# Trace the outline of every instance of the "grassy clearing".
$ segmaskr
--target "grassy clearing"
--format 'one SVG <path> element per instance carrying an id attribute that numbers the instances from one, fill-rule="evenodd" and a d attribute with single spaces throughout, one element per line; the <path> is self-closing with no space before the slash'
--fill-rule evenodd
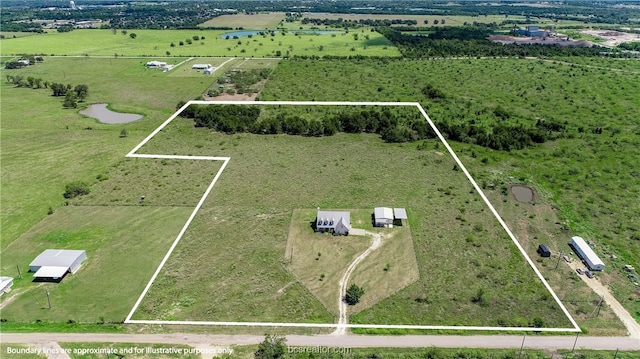
<path id="1" fill-rule="evenodd" d="M 396 226 L 392 229 L 379 229 L 383 237 L 383 244 L 358 265 L 352 274 L 350 282 L 365 288 L 365 293 L 358 304 L 349 308 L 349 313 L 356 313 L 373 306 L 381 300 L 399 291 L 419 279 L 420 275 L 410 229 L 408 224 L 400 227 Z"/>
<path id="2" fill-rule="evenodd" d="M 149 207 L 112 207 L 68 206 L 60 209 L 39 223 L 3 250 L 2 273 L 17 275 L 16 266 L 21 267 L 22 279 L 16 279 L 12 292 L 2 297 L 2 318 L 11 321 L 63 321 L 72 320 L 78 322 L 121 322 L 130 309 L 188 216 L 191 208 Z M 28 264 L 46 248 L 67 249 L 83 249 L 87 251 L 87 259 L 77 273 L 68 276 L 60 283 L 33 283 Z M 52 309 L 48 309 L 45 289 L 50 291 Z"/>
<path id="3" fill-rule="evenodd" d="M 222 15 L 211 19 L 199 25 L 199 27 L 229 27 L 233 28 L 256 29 L 260 30 L 267 29 L 275 29 L 285 18 L 285 13 L 281 12 L 270 12 L 268 13 L 241 14 Z"/>
<path id="4" fill-rule="evenodd" d="M 278 290 L 293 280 L 282 274 L 289 214 L 296 208 L 371 208 L 378 204 L 407 208 L 411 215 L 410 223 L 420 273 L 430 273 L 414 284 L 351 318 L 356 323 L 510 325 L 515 312 L 520 314 L 515 324 L 526 326 L 534 316 L 542 315 L 545 325 L 564 326 L 568 324 L 519 254 L 460 172 L 453 171 L 452 159 L 432 149 L 437 146 L 435 141 L 427 147 L 431 150 L 416 151 L 414 144 L 389 145 L 372 135 L 338 135 L 327 138 L 305 138 L 289 136 L 223 135 L 200 129 L 193 129 L 190 120 L 178 119 L 142 148 L 143 153 L 192 153 L 192 146 L 202 145 L 201 155 L 231 156 L 231 161 L 205 204 L 197 222 L 177 248 L 179 255 L 173 256 L 143 302 L 144 309 L 137 317 L 213 320 L 310 320 L 300 316 L 277 316 L 270 313 L 275 310 L 291 313 L 301 310 L 281 301 L 276 305 L 269 304 L 281 294 Z M 483 306 L 470 302 L 480 287 L 487 291 L 486 297 L 493 310 L 490 317 Z M 196 271 L 185 260 L 193 257 L 212 258 L 211 264 Z M 177 281 L 185 273 L 205 279 L 196 286 L 190 281 Z M 318 153 L 327 160 L 310 170 L 309 165 L 317 163 Z M 414 301 L 426 292 L 429 304 Z M 181 293 L 190 293 L 190 300 L 181 300 Z M 266 267 L 270 268 L 271 277 L 263 277 Z M 189 144 L 180 138 L 188 133 Z M 480 259 L 469 263 L 468 258 L 475 256 Z M 259 302 L 260 314 L 253 311 Z M 545 310 L 535 310 L 540 304 Z"/>
<path id="5" fill-rule="evenodd" d="M 576 64 L 552 61 L 504 59 L 400 62 L 368 61 L 283 62 L 277 69 L 261 94 L 262 100 L 353 100 L 420 101 L 435 121 L 447 120 L 453 122 L 492 121 L 474 113 L 500 105 L 512 115 L 508 121 L 534 125 L 538 118 L 564 121 L 573 131 L 567 138 L 519 151 L 497 152 L 469 145 L 456 145 L 456 149 L 479 183 L 498 177 L 505 181 L 511 176 L 535 184 L 544 200 L 558 208 L 559 223 L 569 231 L 568 235 L 579 235 L 597 242 L 596 251 L 603 257 L 612 275 L 602 279 L 631 313 L 639 312 L 640 294 L 622 271 L 623 263 L 640 267 L 637 242 L 638 232 L 634 213 L 640 211 L 636 202 L 628 202 L 640 192 L 634 162 L 639 157 L 637 113 L 640 78 L 638 70 L 640 62 L 571 58 Z M 420 91 L 427 83 L 436 86 L 448 96 L 449 100 L 442 102 L 428 101 Z M 296 79 L 302 73 L 317 79 L 312 86 L 300 84 Z M 557 288 L 565 285 L 566 279 L 559 278 L 551 284 Z M 620 259 L 613 262 L 606 258 L 613 253 Z M 593 129 L 603 127 L 603 134 L 593 134 Z M 513 77 L 514 73 L 522 74 L 516 81 Z M 527 217 L 518 216 L 520 221 L 528 221 Z M 554 221 L 544 226 L 557 226 Z M 591 300 L 589 295 L 578 300 Z M 558 238 L 558 243 L 564 242 L 565 238 Z"/>
<path id="6" fill-rule="evenodd" d="M 46 81 L 89 85 L 88 103 L 108 103 L 111 109 L 118 111 L 144 114 L 144 119 L 124 125 L 107 125 L 82 116 L 77 111 L 62 109 L 61 99 L 52 97 L 49 89 L 38 89 L 15 88 L 2 81 L 2 104 L 0 129 L 2 172 L 0 176 L 3 210 L 1 214 L 1 248 L 5 247 L 46 215 L 50 207 L 56 209 L 64 203 L 63 195 L 65 183 L 80 180 L 95 184 L 97 175 L 108 173 L 110 165 L 122 160 L 124 155 L 173 112 L 172 106 L 179 101 L 194 98 L 203 92 L 215 79 L 195 81 L 191 78 L 167 78 L 167 73 L 143 68 L 146 60 L 139 59 L 46 58 L 44 63 L 17 70 L 5 71 L 14 75 L 39 77 Z M 128 137 L 120 138 L 121 129 L 127 129 Z"/>
<path id="7" fill-rule="evenodd" d="M 47 55 L 92 56 L 149 56 L 208 57 L 258 57 L 303 56 L 322 56 L 326 55 L 339 56 L 361 55 L 368 56 L 399 56 L 399 52 L 388 40 L 378 33 L 363 29 L 370 38 L 366 40 L 363 35 L 356 41 L 351 34 L 323 35 L 313 34 L 299 35 L 278 33 L 273 36 L 269 35 L 248 37 L 237 39 L 223 39 L 222 35 L 226 31 L 212 30 L 129 30 L 136 33 L 137 37 L 133 39 L 118 32 L 114 34 L 108 29 L 79 29 L 66 33 L 50 33 L 34 36 L 3 40 L 1 52 L 3 56 L 27 53 L 39 53 Z M 200 40 L 190 40 L 196 35 Z M 188 38 L 191 43 L 186 42 Z"/>
<path id="8" fill-rule="evenodd" d="M 351 262 L 370 245 L 371 236 L 333 236 L 329 234 L 315 233 L 309 223 L 315 220 L 316 210 L 293 210 L 284 259 L 287 264 L 287 269 L 292 272 L 297 281 L 301 283 L 337 318 L 339 314 L 339 281 Z M 365 218 L 369 211 L 364 210 L 354 211 L 350 210 L 353 228 L 359 228 L 355 223 L 356 217 Z"/>

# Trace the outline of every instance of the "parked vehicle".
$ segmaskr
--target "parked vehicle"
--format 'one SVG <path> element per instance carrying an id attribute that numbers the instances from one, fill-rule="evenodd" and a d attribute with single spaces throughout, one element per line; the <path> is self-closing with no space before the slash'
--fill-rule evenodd
<path id="1" fill-rule="evenodd" d="M 576 271 L 579 275 L 581 275 L 585 272 L 580 268 L 577 268 Z"/>
<path id="2" fill-rule="evenodd" d="M 589 278 L 594 278 L 594 274 L 589 270 L 587 270 L 586 272 L 585 270 L 585 275 Z"/>

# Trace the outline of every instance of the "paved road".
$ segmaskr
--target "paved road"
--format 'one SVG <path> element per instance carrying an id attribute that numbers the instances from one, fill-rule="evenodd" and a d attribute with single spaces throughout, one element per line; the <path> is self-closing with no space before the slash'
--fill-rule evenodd
<path id="1" fill-rule="evenodd" d="M 575 348 L 610 350 L 640 350 L 640 340 L 628 337 L 603 337 L 563 336 L 516 336 L 498 335 L 494 336 L 480 335 L 458 336 L 451 335 L 401 336 L 370 336 L 348 335 L 341 336 L 329 335 L 308 336 L 291 335 L 286 338 L 288 346 L 312 346 L 335 347 L 427 347 L 432 346 L 454 348 L 520 348 L 524 340 L 524 348 L 539 349 L 572 349 L 575 342 Z M 55 333 L 0 333 L 0 342 L 5 343 L 22 343 L 37 346 L 52 342 L 109 342 L 152 344 L 180 344 L 198 346 L 205 344 L 228 345 L 246 345 L 260 343 L 265 337 L 252 335 L 214 335 L 192 334 L 103 334 L 95 333 L 85 334 Z"/>

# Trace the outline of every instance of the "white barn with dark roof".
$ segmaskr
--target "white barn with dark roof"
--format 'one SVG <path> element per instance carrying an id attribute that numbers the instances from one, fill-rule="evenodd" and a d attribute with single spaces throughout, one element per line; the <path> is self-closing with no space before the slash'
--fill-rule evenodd
<path id="1" fill-rule="evenodd" d="M 351 229 L 350 216 L 350 212 L 344 211 L 322 211 L 318 209 L 316 220 L 315 227 L 316 232 L 327 232 L 332 233 L 338 235 L 348 235 Z"/>

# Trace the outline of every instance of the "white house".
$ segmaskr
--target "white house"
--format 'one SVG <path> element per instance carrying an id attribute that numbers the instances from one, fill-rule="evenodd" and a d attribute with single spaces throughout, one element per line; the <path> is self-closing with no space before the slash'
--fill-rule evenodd
<path id="1" fill-rule="evenodd" d="M 340 211 L 322 211 L 318 209 L 316 220 L 316 224 L 315 228 L 316 232 L 327 232 L 332 233 L 338 235 L 348 235 L 351 228 L 350 217 L 350 212 Z"/>
<path id="2" fill-rule="evenodd" d="M 199 70 L 204 70 L 211 69 L 213 66 L 210 64 L 194 64 L 193 66 L 192 64 L 192 69 Z"/>
<path id="3" fill-rule="evenodd" d="M 599 257 L 595 253 L 585 241 L 582 237 L 575 236 L 571 238 L 571 245 L 580 258 L 586 263 L 590 270 L 604 270 L 605 265 Z"/>
<path id="4" fill-rule="evenodd" d="M 166 66 L 167 64 L 166 62 L 156 61 L 151 61 L 146 63 L 146 67 L 149 68 L 162 68 Z"/>

